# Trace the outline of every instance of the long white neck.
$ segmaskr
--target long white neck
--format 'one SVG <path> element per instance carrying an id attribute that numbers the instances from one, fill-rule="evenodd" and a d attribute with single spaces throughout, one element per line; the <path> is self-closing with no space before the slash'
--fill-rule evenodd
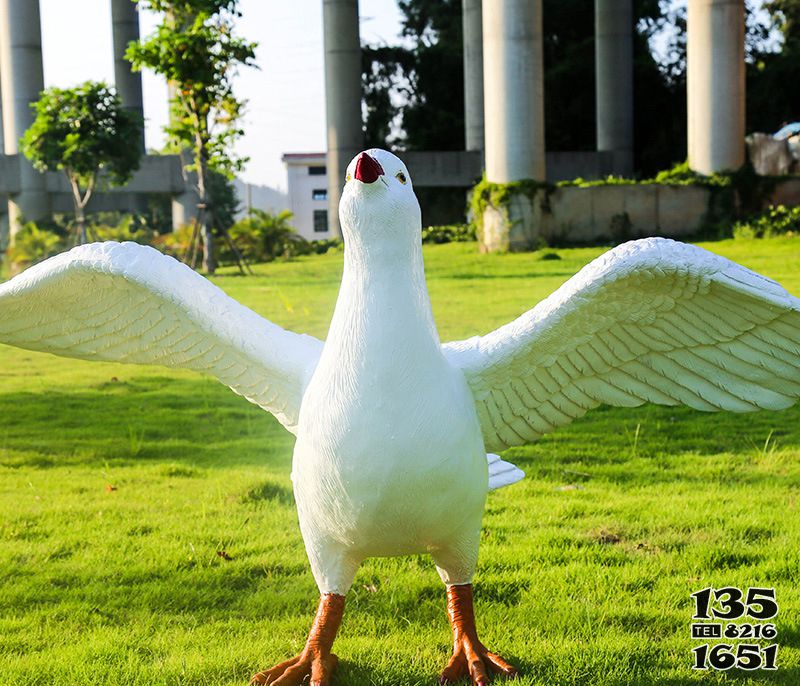
<path id="1" fill-rule="evenodd" d="M 355 356 L 361 359 L 375 355 L 394 364 L 421 362 L 432 353 L 440 357 L 440 345 L 433 318 L 425 280 L 421 245 L 417 236 L 387 236 L 385 240 L 363 241 L 359 235 L 346 241 L 343 278 L 326 346 L 337 350 L 340 359 Z"/>

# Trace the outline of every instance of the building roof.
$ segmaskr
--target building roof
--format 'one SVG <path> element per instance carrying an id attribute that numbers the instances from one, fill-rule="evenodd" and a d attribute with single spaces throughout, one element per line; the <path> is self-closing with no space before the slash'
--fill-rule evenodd
<path id="1" fill-rule="evenodd" d="M 324 163 L 326 159 L 326 152 L 309 152 L 307 153 L 283 153 L 281 160 L 286 164 L 293 164 L 297 165 L 308 164 L 319 164 L 320 162 Z"/>

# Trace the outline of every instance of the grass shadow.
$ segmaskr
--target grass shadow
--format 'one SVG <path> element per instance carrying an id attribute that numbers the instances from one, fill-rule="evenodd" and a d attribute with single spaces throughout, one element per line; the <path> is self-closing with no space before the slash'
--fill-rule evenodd
<path id="1" fill-rule="evenodd" d="M 79 390 L 56 389 L 45 392 L 20 392 L 0 394 L 0 465 L 10 467 L 29 467 L 44 468 L 107 461 L 116 465 L 161 461 L 204 467 L 265 464 L 265 460 L 289 465 L 294 439 L 272 416 L 220 384 L 208 379 L 189 380 L 166 377 L 136 377 L 129 382 L 109 381 Z"/>

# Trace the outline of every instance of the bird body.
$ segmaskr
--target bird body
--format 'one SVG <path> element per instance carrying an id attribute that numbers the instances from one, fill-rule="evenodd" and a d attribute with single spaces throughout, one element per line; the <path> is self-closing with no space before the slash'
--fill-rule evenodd
<path id="1" fill-rule="evenodd" d="M 82 246 L 35 266 L 0 287 L 0 342 L 71 357 L 179 367 L 210 374 L 273 415 L 297 437 L 291 475 L 302 533 L 321 598 L 317 616 L 302 654 L 254 676 L 253 683 L 295 686 L 310 676 L 313 684 L 328 685 L 337 660 L 330 650 L 342 616 L 345 595 L 363 558 L 429 552 L 446 586 L 455 651 L 441 678 L 448 682 L 468 674 L 477 686 L 486 683 L 489 672 L 515 673 L 514 668 L 482 645 L 475 629 L 470 582 L 476 565 L 481 522 L 487 491 L 519 481 L 523 472 L 488 451 L 525 444 L 580 417 L 598 405 L 633 407 L 647 402 L 740 412 L 790 407 L 800 396 L 800 301 L 775 282 L 697 247 L 657 238 L 628 242 L 598 258 L 531 310 L 492 333 L 441 345 L 433 320 L 422 260 L 420 210 L 404 163 L 387 151 L 369 150 L 351 161 L 339 207 L 345 242 L 344 274 L 327 341 L 289 332 L 248 310 L 184 265 L 145 246 L 111 243 Z"/>
<path id="2" fill-rule="evenodd" d="M 468 563 L 442 570 L 446 578 L 468 581 L 476 558 L 481 516 L 487 489 L 487 461 L 474 404 L 463 374 L 445 359 L 434 324 L 423 273 L 420 245 L 410 245 L 404 260 L 392 252 L 347 254 L 340 292 L 325 347 L 302 401 L 293 465 L 293 482 L 303 534 L 320 588 L 328 592 L 345 592 L 360 561 L 365 557 L 441 551 L 441 558 L 466 559 Z"/>

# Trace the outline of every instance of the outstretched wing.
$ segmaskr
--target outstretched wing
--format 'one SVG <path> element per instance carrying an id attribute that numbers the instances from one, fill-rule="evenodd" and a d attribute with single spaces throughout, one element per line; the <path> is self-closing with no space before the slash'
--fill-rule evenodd
<path id="1" fill-rule="evenodd" d="M 151 248 L 132 243 L 105 242 L 81 246 L 42 262 L 0 286 L 0 343 L 71 357 L 185 368 L 213 375 L 237 393 L 274 414 L 286 428 L 294 433 L 303 393 L 320 356 L 322 344 L 318 339 L 284 330 L 228 297 L 225 293 L 185 265 Z"/>
<path id="2" fill-rule="evenodd" d="M 525 315 L 487 335 L 444 345 L 443 349 L 450 362 L 462 369 L 473 392 L 487 450 L 491 451 L 525 443 L 572 421 L 598 405 L 637 406 L 647 402 L 669 405 L 683 404 L 703 411 L 728 410 L 739 412 L 790 407 L 800 395 L 800 301 L 773 281 L 700 248 L 665 239 L 652 238 L 626 243 L 599 257 Z"/>

